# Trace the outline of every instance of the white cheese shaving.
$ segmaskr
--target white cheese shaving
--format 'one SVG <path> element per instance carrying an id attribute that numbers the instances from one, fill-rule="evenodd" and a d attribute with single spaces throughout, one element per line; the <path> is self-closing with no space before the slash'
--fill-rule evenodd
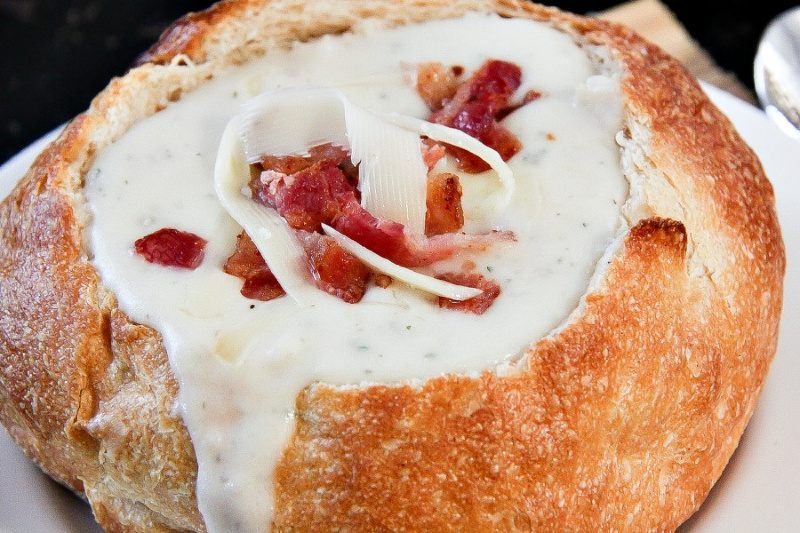
<path id="1" fill-rule="evenodd" d="M 215 190 L 222 206 L 231 216 L 243 228 L 253 241 L 275 277 L 287 294 L 302 306 L 309 306 L 324 293 L 315 289 L 307 268 L 305 253 L 288 224 L 275 210 L 254 201 L 241 192 L 246 188 L 250 174 L 249 165 L 245 158 L 243 145 L 237 133 L 238 128 L 235 118 L 228 123 L 221 138 L 214 171 L 214 180 Z"/>
<path id="2" fill-rule="evenodd" d="M 307 88 L 289 88 L 267 91 L 249 100 L 242 105 L 239 122 L 239 132 L 247 160 L 251 163 L 257 163 L 263 155 L 278 156 L 307 155 L 310 148 L 328 143 L 340 146 L 348 146 L 345 120 L 338 91 L 331 89 Z M 298 116 L 302 116 L 303 120 L 298 120 Z"/>
<path id="3" fill-rule="evenodd" d="M 370 250 L 353 240 L 327 225 L 323 224 L 322 228 L 326 234 L 334 239 L 340 246 L 372 268 L 408 285 L 432 294 L 458 301 L 466 300 L 480 295 L 483 291 L 479 289 L 455 284 L 426 275 L 396 264 Z"/>
<path id="4" fill-rule="evenodd" d="M 372 112 L 354 105 L 345 99 L 343 101 L 351 152 L 351 159 L 354 164 L 359 164 L 359 184 L 362 206 L 374 216 L 401 223 L 413 234 L 420 235 L 424 233 L 427 195 L 427 167 L 422 157 L 421 142 L 418 135 L 385 121 Z"/>
<path id="5" fill-rule="evenodd" d="M 470 152 L 483 160 L 494 170 L 503 188 L 502 196 L 496 208 L 501 209 L 507 206 L 511 200 L 515 189 L 514 173 L 497 151 L 486 145 L 477 139 L 460 130 L 424 120 L 412 116 L 402 115 L 395 113 L 385 113 L 380 115 L 386 120 L 406 130 L 411 131 L 437 141 L 452 145 Z"/>

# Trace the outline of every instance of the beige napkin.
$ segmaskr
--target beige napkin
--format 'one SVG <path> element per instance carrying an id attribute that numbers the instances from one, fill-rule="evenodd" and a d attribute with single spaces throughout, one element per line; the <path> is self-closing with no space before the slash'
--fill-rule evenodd
<path id="1" fill-rule="evenodd" d="M 700 47 L 669 9 L 658 0 L 633 0 L 598 14 L 599 17 L 626 25 L 681 61 L 697 78 L 716 86 L 748 102 L 755 103 L 756 99 L 753 93 L 732 74 L 720 68 L 706 51 Z"/>

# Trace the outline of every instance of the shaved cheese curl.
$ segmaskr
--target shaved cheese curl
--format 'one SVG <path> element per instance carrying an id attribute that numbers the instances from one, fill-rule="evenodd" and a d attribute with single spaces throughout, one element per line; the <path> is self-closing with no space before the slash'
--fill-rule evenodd
<path id="1" fill-rule="evenodd" d="M 214 180 L 215 190 L 221 204 L 234 220 L 239 223 L 254 243 L 277 280 L 289 296 L 302 306 L 311 305 L 322 293 L 315 289 L 308 272 L 304 250 L 295 237 L 293 232 L 286 222 L 275 210 L 254 201 L 243 193 L 250 176 L 249 167 L 241 141 L 237 132 L 238 126 L 235 118 L 228 123 L 223 133 L 215 165 Z"/>
<path id="2" fill-rule="evenodd" d="M 397 264 L 379 255 L 327 225 L 322 225 L 324 233 L 330 236 L 343 248 L 374 269 L 408 285 L 415 288 L 434 295 L 458 301 L 466 300 L 480 295 L 483 291 L 475 288 L 458 285 L 428 276 Z"/>

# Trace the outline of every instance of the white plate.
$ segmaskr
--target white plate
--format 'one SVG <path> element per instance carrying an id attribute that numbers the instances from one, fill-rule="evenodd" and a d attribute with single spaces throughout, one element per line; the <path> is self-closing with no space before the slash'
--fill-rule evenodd
<path id="1" fill-rule="evenodd" d="M 760 110 L 713 87 L 705 87 L 713 100 L 733 121 L 744 138 L 758 153 L 775 188 L 788 259 L 785 292 L 785 303 L 778 351 L 757 409 L 736 453 L 722 477 L 699 512 L 680 529 L 682 533 L 697 532 L 768 531 L 774 533 L 796 531 L 800 524 L 800 443 L 800 394 L 795 393 L 796 384 L 800 383 L 800 244 L 800 144 L 781 133 Z M 45 476 L 15 447 L 5 431 L 0 431 L 0 533 L 60 533 L 99 532 L 86 505 Z M 44 144 L 43 139 L 0 168 L 0 198 L 8 193 Z"/>

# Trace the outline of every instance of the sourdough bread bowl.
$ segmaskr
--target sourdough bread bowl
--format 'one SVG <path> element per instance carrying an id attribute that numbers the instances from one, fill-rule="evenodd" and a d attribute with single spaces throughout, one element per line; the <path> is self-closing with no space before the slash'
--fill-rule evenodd
<path id="1" fill-rule="evenodd" d="M 624 27 L 529 3 L 509 0 L 324 2 L 229 0 L 177 21 L 125 76 L 115 79 L 37 160 L 0 209 L 0 419 L 14 440 L 45 472 L 87 499 L 100 525 L 108 531 L 494 531 L 673 530 L 699 508 L 734 451 L 754 409 L 776 347 L 785 263 L 772 190 L 757 158 L 680 64 Z M 277 62 L 273 55 L 302 41 L 337 54 L 339 37 L 356 44 L 391 30 L 447 20 L 466 28 L 468 16 L 536 24 L 575 46 L 560 62 L 582 55 L 589 67 L 583 92 L 600 84 L 601 102 L 592 112 L 613 145 L 614 168 L 624 186 L 609 197 L 565 200 L 575 205 L 612 204 L 581 283 L 531 332 L 521 327 L 536 307 L 550 307 L 550 300 L 525 302 L 527 312 L 496 318 L 516 289 L 501 278 L 501 294 L 484 315 L 440 309 L 398 280 L 367 290 L 374 297 L 398 289 L 410 315 L 429 303 L 435 310 L 397 330 L 415 336 L 439 313 L 495 344 L 516 332 L 527 341 L 503 358 L 490 354 L 479 366 L 442 371 L 411 368 L 387 379 L 356 377 L 327 380 L 308 373 L 299 387 L 278 391 L 281 377 L 262 382 L 268 396 L 289 396 L 284 426 L 238 427 L 261 416 L 239 401 L 262 376 L 247 365 L 257 355 L 238 336 L 251 337 L 249 325 L 215 337 L 211 355 L 185 352 L 199 332 L 212 298 L 189 297 L 177 304 L 202 321 L 192 330 L 161 323 L 136 300 L 141 287 L 106 264 L 99 193 L 109 181 L 108 156 L 149 121 L 168 116 L 228 73 L 257 61 Z M 543 95 L 507 115 L 510 130 L 558 89 L 541 82 L 558 73 L 542 72 L 533 77 Z M 223 150 L 204 159 L 188 133 L 152 126 L 190 141 L 187 150 L 207 162 L 198 179 L 212 181 Z M 338 355 L 331 330 L 347 329 L 351 317 L 335 305 L 325 317 L 333 329 L 311 330 L 317 336 L 329 336 L 335 365 Z M 277 315 L 296 305 L 291 297 L 247 305 L 283 326 Z M 540 134 L 553 142 L 579 132 L 556 121 Z M 415 342 L 379 323 L 379 332 L 410 353 Z M 265 87 L 247 74 L 236 87 L 258 95 Z M 209 137 L 218 145 L 226 122 L 209 120 Z M 549 52 L 513 42 L 508 47 L 525 57 Z M 546 211 L 546 202 L 533 193 L 514 204 L 535 203 L 534 213 Z M 307 330 L 266 330 L 268 342 Z M 434 50 L 449 36 L 444 26 L 434 26 Z M 317 84 L 323 67 L 300 68 Z M 497 244 L 499 261 L 516 243 Z M 230 217 L 210 224 L 238 229 Z M 539 191 L 540 184 L 527 189 L 517 175 L 517 191 Z M 226 121 L 236 106 L 219 103 Z M 213 252 L 203 262 L 222 270 Z M 283 377 L 283 359 L 268 370 Z M 346 78 L 359 69 L 349 64 L 341 68 Z M 467 349 L 450 338 L 456 356 Z M 509 333 L 490 320 L 509 322 Z M 265 399 L 254 410 L 275 407 Z M 399 84 L 410 69 L 403 64 Z"/>

